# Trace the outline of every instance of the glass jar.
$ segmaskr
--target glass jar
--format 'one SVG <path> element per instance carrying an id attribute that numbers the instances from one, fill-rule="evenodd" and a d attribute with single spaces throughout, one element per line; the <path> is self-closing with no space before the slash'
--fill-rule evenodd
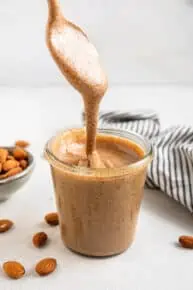
<path id="1" fill-rule="evenodd" d="M 54 141 L 69 130 L 65 130 L 49 140 L 45 148 L 45 156 L 51 167 L 53 182 L 55 190 L 56 202 L 59 215 L 60 227 L 62 240 L 67 247 L 76 252 L 91 256 L 111 256 L 125 251 L 131 244 L 134 238 L 139 211 L 142 198 L 147 168 L 152 159 L 152 148 L 149 142 L 143 137 L 135 133 L 112 129 L 98 129 L 98 134 L 111 135 L 122 138 L 125 138 L 144 151 L 144 156 L 138 161 L 127 166 L 119 168 L 112 168 L 94 169 L 71 166 L 59 160 L 52 150 Z"/>

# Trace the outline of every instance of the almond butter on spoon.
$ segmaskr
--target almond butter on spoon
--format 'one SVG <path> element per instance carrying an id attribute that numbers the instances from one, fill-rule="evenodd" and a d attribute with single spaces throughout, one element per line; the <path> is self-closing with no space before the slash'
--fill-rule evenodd
<path id="1" fill-rule="evenodd" d="M 86 148 L 87 157 L 91 156 L 96 147 L 96 135 L 98 111 L 100 102 L 106 91 L 108 86 L 107 78 L 101 66 L 98 54 L 96 49 L 90 41 L 84 31 L 78 26 L 64 18 L 61 11 L 58 0 L 47 0 L 49 8 L 49 16 L 46 35 L 47 45 L 55 62 L 58 66 L 62 73 L 74 88 L 79 91 L 83 98 L 85 108 L 87 137 Z"/>

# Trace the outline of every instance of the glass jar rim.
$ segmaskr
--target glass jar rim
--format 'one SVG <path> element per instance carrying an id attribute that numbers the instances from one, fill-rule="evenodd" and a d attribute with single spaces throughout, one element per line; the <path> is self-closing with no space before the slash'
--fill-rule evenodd
<path id="1" fill-rule="evenodd" d="M 61 169 L 65 169 L 63 170 L 74 172 L 72 173 L 86 176 L 84 175 L 101 175 L 101 172 L 109 171 L 109 169 L 112 173 L 114 170 L 122 172 L 131 168 L 142 165 L 144 163 L 149 159 L 152 159 L 153 155 L 153 149 L 151 143 L 143 136 L 139 134 L 132 131 L 127 131 L 119 129 L 106 128 L 98 128 L 97 130 L 97 134 L 105 134 L 123 138 L 127 139 L 132 142 L 138 145 L 144 152 L 144 156 L 137 161 L 128 165 L 118 168 L 85 168 L 78 166 L 74 165 L 70 165 L 59 159 L 58 158 L 52 151 L 50 147 L 51 142 L 58 136 L 62 134 L 71 130 L 80 130 L 85 128 L 79 127 L 72 127 L 70 128 L 64 128 L 66 129 L 60 131 L 55 135 L 50 138 L 47 142 L 45 146 L 44 153 L 44 155 L 49 162 L 50 163 L 55 165 L 55 167 L 59 167 Z M 109 173 L 107 176 L 109 177 Z"/>

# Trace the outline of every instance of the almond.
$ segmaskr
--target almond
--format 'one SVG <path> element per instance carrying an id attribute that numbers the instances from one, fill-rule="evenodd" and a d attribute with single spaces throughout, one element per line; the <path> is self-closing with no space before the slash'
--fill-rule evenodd
<path id="1" fill-rule="evenodd" d="M 39 248 L 44 246 L 46 243 L 48 239 L 48 237 L 46 233 L 44 232 L 38 232 L 40 233 L 36 233 L 33 237 L 33 240 L 32 240 L 35 247 Z"/>
<path id="2" fill-rule="evenodd" d="M 24 140 L 17 140 L 15 143 L 16 146 L 24 148 L 28 147 L 30 145 L 29 142 L 28 142 Z"/>
<path id="3" fill-rule="evenodd" d="M 8 160 L 4 162 L 3 165 L 3 170 L 6 172 L 10 170 L 19 166 L 19 162 L 15 160 Z"/>
<path id="4" fill-rule="evenodd" d="M 21 167 L 18 167 L 14 168 L 10 170 L 6 173 L 6 178 L 9 177 L 10 177 L 22 172 L 22 168 Z"/>
<path id="5" fill-rule="evenodd" d="M 11 230 L 12 225 L 13 227 L 13 222 L 11 220 L 5 219 L 1 219 L 0 222 L 0 233 L 2 233 L 7 232 L 10 228 Z"/>
<path id="6" fill-rule="evenodd" d="M 48 275 L 53 272 L 54 272 L 57 266 L 57 262 L 56 259 L 52 258 L 46 258 L 38 262 L 35 268 L 35 270 L 40 276 L 44 276 Z"/>
<path id="7" fill-rule="evenodd" d="M 6 149 L 0 148 L 0 163 L 4 163 L 6 161 L 8 154 L 8 150 Z"/>
<path id="8" fill-rule="evenodd" d="M 57 226 L 59 224 L 59 220 L 58 215 L 56 212 L 51 212 L 53 213 L 49 213 L 45 216 L 45 220 L 49 225 L 53 226 Z"/>
<path id="9" fill-rule="evenodd" d="M 28 164 L 27 160 L 24 160 L 24 159 L 20 161 L 20 164 L 21 168 L 25 169 L 26 167 L 27 169 Z"/>
<path id="10" fill-rule="evenodd" d="M 15 160 L 15 159 L 12 155 L 8 155 L 7 158 L 7 160 Z"/>
<path id="11" fill-rule="evenodd" d="M 27 159 L 28 155 L 27 152 L 23 149 L 19 147 L 17 147 L 13 149 L 13 155 L 17 161 L 18 160 Z"/>
<path id="12" fill-rule="evenodd" d="M 193 236 L 180 236 L 179 238 L 179 242 L 183 248 L 186 248 L 193 249 Z"/>
<path id="13" fill-rule="evenodd" d="M 7 276 L 13 279 L 18 279 L 22 277 L 25 273 L 25 269 L 22 264 L 18 263 L 20 262 L 12 261 L 8 261 L 3 264 L 3 268 L 4 272 L 8 275 Z"/>
<path id="14" fill-rule="evenodd" d="M 7 174 L 5 172 L 4 174 L 0 174 L 0 180 L 7 178 Z"/>

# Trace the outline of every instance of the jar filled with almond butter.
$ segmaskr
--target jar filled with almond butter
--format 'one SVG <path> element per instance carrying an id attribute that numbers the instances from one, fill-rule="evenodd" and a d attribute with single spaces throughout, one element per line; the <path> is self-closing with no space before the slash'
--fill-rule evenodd
<path id="1" fill-rule="evenodd" d="M 84 129 L 72 129 L 63 132 L 52 138 L 47 144 L 45 150 L 45 156 L 51 165 L 51 169 L 55 191 L 56 200 L 59 216 L 59 220 L 62 240 L 67 247 L 79 253 L 91 256 L 108 256 L 117 254 L 126 250 L 131 244 L 134 238 L 139 211 L 142 198 L 147 168 L 152 158 L 152 149 L 150 144 L 142 137 L 134 133 L 117 130 L 110 130 L 104 129 L 98 130 L 96 138 L 96 150 L 89 166 L 86 159 L 86 134 Z"/>

